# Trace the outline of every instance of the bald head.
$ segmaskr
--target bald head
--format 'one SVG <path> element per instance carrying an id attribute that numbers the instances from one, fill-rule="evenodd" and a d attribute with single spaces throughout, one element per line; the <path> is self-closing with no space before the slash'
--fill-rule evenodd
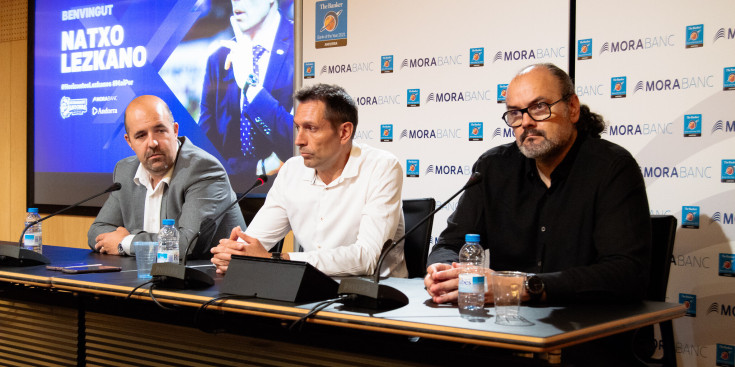
<path id="1" fill-rule="evenodd" d="M 152 95 L 142 95 L 132 100 L 126 108 L 124 118 L 125 129 L 126 133 L 129 133 L 129 126 L 128 122 L 133 118 L 145 118 L 146 115 L 150 117 L 155 117 L 173 124 L 174 120 L 171 112 L 167 104 L 159 97 Z"/>

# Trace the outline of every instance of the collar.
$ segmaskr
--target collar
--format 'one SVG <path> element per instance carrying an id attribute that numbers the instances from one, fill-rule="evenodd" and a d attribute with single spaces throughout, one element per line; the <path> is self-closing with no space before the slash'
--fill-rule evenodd
<path id="1" fill-rule="evenodd" d="M 342 182 L 346 179 L 358 176 L 359 172 L 359 168 L 361 164 L 363 155 L 362 152 L 362 147 L 356 142 L 352 141 L 352 146 L 348 160 L 340 176 L 329 184 L 328 186 L 333 186 Z M 305 171 L 302 180 L 308 181 L 312 184 L 323 184 L 321 180 L 318 177 L 314 168 L 305 167 Z"/>
<path id="2" fill-rule="evenodd" d="M 139 186 L 142 185 L 148 189 L 152 191 L 157 189 L 151 186 L 151 177 L 148 171 L 139 163 L 138 167 L 133 180 L 135 184 Z M 159 183 L 159 184 L 164 183 L 169 184 L 172 177 L 175 164 L 178 159 L 178 155 L 180 151 L 182 143 L 182 139 L 178 137 L 177 142 L 177 150 L 175 156 L 176 157 L 173 165 L 169 169 Z"/>
<path id="3" fill-rule="evenodd" d="M 257 33 L 253 39 L 252 42 L 253 45 L 259 45 L 263 47 L 266 51 L 271 52 L 273 47 L 273 40 L 276 39 L 277 32 L 280 24 L 281 18 L 280 11 L 276 11 L 273 16 L 267 16 L 262 25 L 262 27 Z"/>

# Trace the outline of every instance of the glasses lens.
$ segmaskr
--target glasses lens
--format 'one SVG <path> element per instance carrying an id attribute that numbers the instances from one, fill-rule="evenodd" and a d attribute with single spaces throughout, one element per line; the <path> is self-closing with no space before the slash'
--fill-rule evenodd
<path id="1" fill-rule="evenodd" d="M 551 112 L 550 107 L 547 103 L 541 102 L 528 107 L 528 111 L 531 116 L 534 120 L 543 120 L 551 116 Z"/>
<path id="2" fill-rule="evenodd" d="M 522 112 L 521 112 L 517 110 L 511 110 L 504 113 L 504 119 L 508 125 L 512 126 L 516 124 L 521 120 Z"/>

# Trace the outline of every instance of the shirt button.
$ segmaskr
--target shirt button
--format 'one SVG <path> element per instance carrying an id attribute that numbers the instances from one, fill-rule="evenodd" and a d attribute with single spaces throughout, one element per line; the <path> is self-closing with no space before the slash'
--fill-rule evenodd
<path id="1" fill-rule="evenodd" d="M 542 232 L 545 232 L 546 230 L 545 226 L 542 226 L 541 229 Z"/>

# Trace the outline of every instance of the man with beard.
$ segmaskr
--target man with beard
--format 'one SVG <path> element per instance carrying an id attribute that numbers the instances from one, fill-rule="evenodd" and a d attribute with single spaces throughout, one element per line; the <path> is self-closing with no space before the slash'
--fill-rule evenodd
<path id="1" fill-rule="evenodd" d="M 131 243 L 135 241 L 156 241 L 162 219 L 175 219 L 180 235 L 180 260 L 193 241 L 204 218 L 216 216 L 236 199 L 225 170 L 213 156 L 197 147 L 187 137 L 178 137 L 178 127 L 167 104 L 157 96 L 145 95 L 134 99 L 125 110 L 125 139 L 136 155 L 123 159 L 117 163 L 113 175 L 113 180 L 122 184 L 122 190 L 111 193 L 88 232 L 88 244 L 92 249 L 104 254 L 119 255 L 134 255 L 134 249 Z M 233 226 L 244 225 L 244 220 L 239 208 L 234 206 L 220 220 L 214 238 L 220 238 L 227 235 Z M 193 248 L 193 257 L 208 255 L 209 248 Z"/>
<path id="2" fill-rule="evenodd" d="M 507 89 L 507 110 L 501 118 L 514 130 L 516 142 L 499 146 L 484 153 L 474 165 L 473 170 L 482 173 L 483 182 L 465 191 L 428 259 L 425 287 L 435 303 L 456 302 L 458 295 L 458 252 L 463 245 L 465 233 L 481 234 L 481 245 L 490 252 L 490 268 L 494 270 L 514 270 L 529 273 L 522 297 L 524 302 L 570 303 L 575 302 L 628 302 L 642 299 L 646 290 L 651 243 L 650 216 L 644 182 L 638 164 L 624 148 L 599 138 L 605 124 L 602 118 L 580 103 L 570 76 L 553 64 L 537 64 L 524 69 L 514 77 Z M 493 287 L 487 287 L 485 302 L 493 303 Z M 490 278 L 490 269 L 486 270 L 487 285 Z"/>

